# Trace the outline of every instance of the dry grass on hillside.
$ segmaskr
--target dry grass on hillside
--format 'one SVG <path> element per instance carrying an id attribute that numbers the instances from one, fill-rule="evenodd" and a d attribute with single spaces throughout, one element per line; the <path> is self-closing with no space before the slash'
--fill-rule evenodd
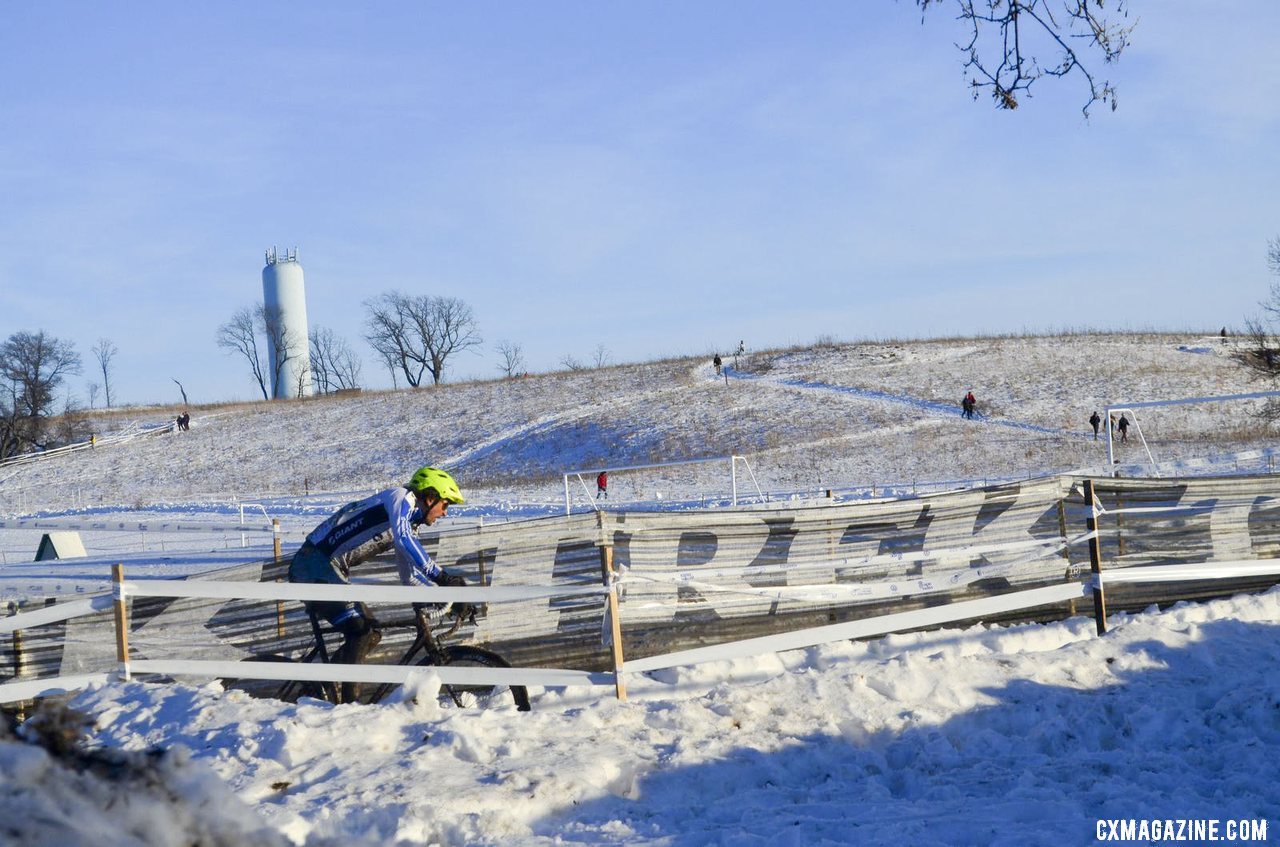
<path id="1" fill-rule="evenodd" d="M 111 503 L 140 490 L 156 500 L 187 498 L 196 492 L 299 494 L 324 490 L 366 489 L 401 481 L 406 469 L 432 461 L 464 476 L 470 489 L 555 496 L 563 472 L 582 468 L 630 466 L 736 454 L 747 457 L 762 486 L 773 490 L 1024 476 L 1105 464 L 1104 444 L 1092 440 L 1086 418 L 1109 403 L 1244 393 L 1259 390 L 1226 346 L 1210 335 L 1069 333 L 1049 336 L 843 344 L 829 340 L 814 347 L 752 352 L 737 362 L 746 379 L 717 380 L 707 357 L 695 357 L 396 391 L 373 391 L 303 400 L 192 407 L 192 430 L 42 464 L 0 482 L 0 499 L 15 489 L 53 501 L 75 484 L 78 498 Z M 1141 410 L 1136 422 L 1161 460 L 1256 446 L 1272 438 L 1248 402 Z M 167 422 L 181 407 L 94 413 L 93 426 L 108 430 L 136 420 Z M 969 388 L 976 394 L 982 419 L 967 422 L 958 415 L 958 399 Z M 654 471 L 637 489 L 703 474 L 703 470 Z M 1139 461 L 1143 451 L 1134 443 L 1119 448 L 1121 461 Z"/>

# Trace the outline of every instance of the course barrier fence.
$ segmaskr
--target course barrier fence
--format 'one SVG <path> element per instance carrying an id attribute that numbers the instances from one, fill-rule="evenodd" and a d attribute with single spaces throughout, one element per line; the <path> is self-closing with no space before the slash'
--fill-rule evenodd
<path id="1" fill-rule="evenodd" d="M 628 675 L 664 668 L 971 621 L 1046 620 L 1092 611 L 1100 633 L 1105 631 L 1107 604 L 1128 608 L 1267 588 L 1280 580 L 1280 481 L 1273 477 L 1137 480 L 1055 478 L 900 500 L 706 513 L 591 513 L 429 533 L 423 541 L 446 570 L 464 574 L 473 587 L 411 589 L 396 585 L 313 586 L 275 584 L 285 573 L 279 558 L 178 581 L 119 581 L 118 597 L 82 599 L 0 619 L 0 633 L 11 633 L 6 668 L 14 668 L 11 681 L 0 686 L 0 699 L 13 701 L 68 687 L 68 680 L 147 674 L 276 678 L 297 668 L 249 668 L 238 660 L 262 651 L 299 655 L 312 637 L 300 600 L 339 599 L 366 601 L 381 620 L 405 615 L 408 603 L 450 600 L 487 603 L 469 637 L 498 651 L 517 667 L 483 672 L 507 683 L 548 686 L 614 684 L 623 697 Z M 359 666 L 326 666 L 323 678 L 350 681 L 405 681 L 409 668 Z M 362 578 L 394 582 L 392 561 L 361 566 Z M 129 639 L 124 653 L 111 649 L 113 631 Z"/>

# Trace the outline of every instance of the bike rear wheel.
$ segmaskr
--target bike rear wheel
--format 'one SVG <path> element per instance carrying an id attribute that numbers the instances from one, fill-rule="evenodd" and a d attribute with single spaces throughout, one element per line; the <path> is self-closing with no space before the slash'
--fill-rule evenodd
<path id="1" fill-rule="evenodd" d="M 305 680 L 290 680 L 278 684 L 278 688 L 271 690 L 272 680 L 253 680 L 223 679 L 224 688 L 239 688 L 249 690 L 249 684 L 253 684 L 253 688 L 266 691 L 265 696 L 291 703 L 296 703 L 298 699 L 304 697 L 337 702 L 337 693 L 335 683 Z M 248 662 L 296 663 L 294 659 L 278 654 L 257 654 L 242 660 Z"/>
<path id="2" fill-rule="evenodd" d="M 509 697 L 515 702 L 519 711 L 529 711 L 531 707 L 526 686 L 460 685 L 441 685 L 440 696 L 442 705 L 460 708 L 481 708 L 502 703 Z M 509 663 L 499 655 L 483 648 L 468 646 L 450 646 L 443 649 L 443 664 L 462 667 L 510 667 Z M 437 664 L 429 659 L 422 659 L 419 666 L 429 666 Z"/>

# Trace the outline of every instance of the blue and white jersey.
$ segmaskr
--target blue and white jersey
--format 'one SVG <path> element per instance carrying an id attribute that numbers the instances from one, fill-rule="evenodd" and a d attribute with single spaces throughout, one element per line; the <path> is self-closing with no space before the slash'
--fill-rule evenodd
<path id="1" fill-rule="evenodd" d="M 406 585 L 433 585 L 442 572 L 419 542 L 413 525 L 424 519 L 416 495 L 405 487 L 396 487 L 344 506 L 309 534 L 305 543 L 322 556 L 348 581 L 351 566 L 367 560 L 394 547 L 397 566 L 402 583 Z"/>

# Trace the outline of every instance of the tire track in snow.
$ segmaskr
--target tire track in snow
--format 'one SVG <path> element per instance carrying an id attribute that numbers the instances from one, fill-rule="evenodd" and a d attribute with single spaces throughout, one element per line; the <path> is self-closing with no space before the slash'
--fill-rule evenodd
<path id="1" fill-rule="evenodd" d="M 959 416 L 955 405 L 874 390 L 793 378 L 759 376 L 743 374 L 727 366 L 724 372 L 733 379 L 762 382 L 780 386 L 807 390 L 828 391 L 882 403 L 905 406 L 924 412 L 931 417 L 940 417 L 954 418 Z M 979 413 L 974 422 L 1036 433 L 1085 439 L 1085 434 L 1013 420 L 992 418 Z"/>

